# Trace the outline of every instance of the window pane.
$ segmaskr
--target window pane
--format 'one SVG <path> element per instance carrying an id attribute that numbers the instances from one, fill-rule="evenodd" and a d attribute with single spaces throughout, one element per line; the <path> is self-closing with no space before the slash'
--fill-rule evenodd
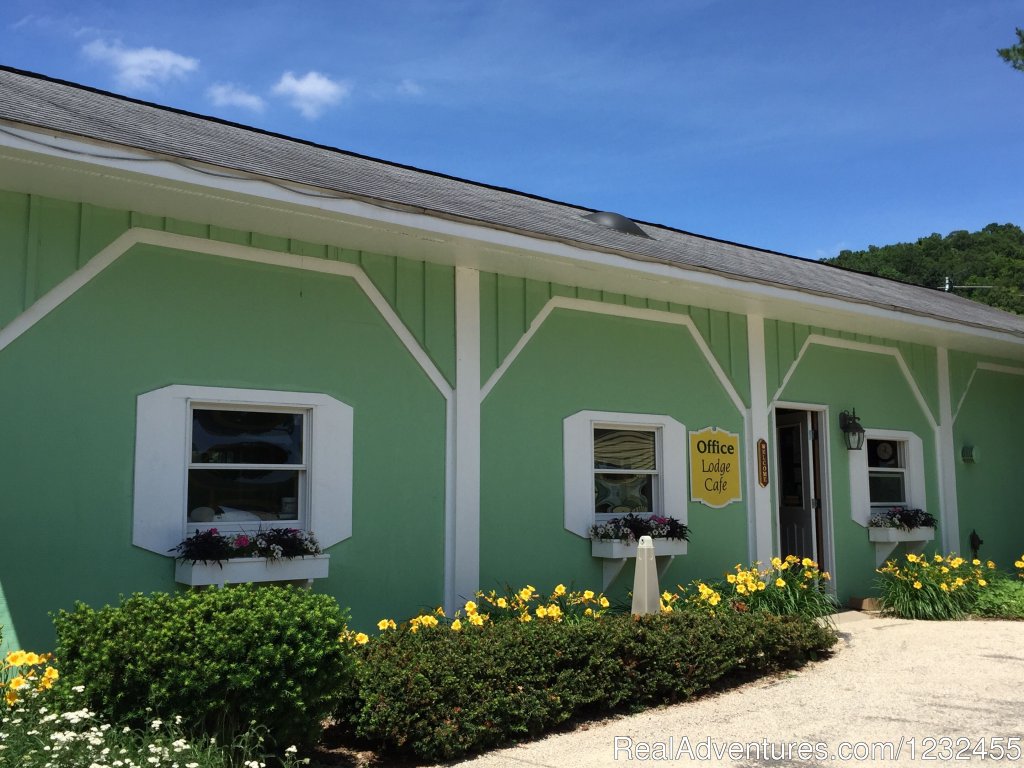
<path id="1" fill-rule="evenodd" d="M 902 504 L 906 502 L 905 485 L 905 475 L 901 472 L 871 471 L 869 475 L 869 488 L 870 500 L 872 504 Z"/>
<path id="2" fill-rule="evenodd" d="M 904 468 L 904 452 L 901 441 L 887 440 L 867 440 L 868 467 L 891 468 Z"/>
<path id="3" fill-rule="evenodd" d="M 617 469 L 656 470 L 655 435 L 654 431 L 601 429 L 594 429 L 594 465 L 596 469 Z"/>
<path id="4" fill-rule="evenodd" d="M 303 413 L 276 413 L 259 411 L 197 409 L 193 409 L 192 440 L 192 463 L 302 464 L 303 426 Z"/>
<path id="5" fill-rule="evenodd" d="M 641 513 L 653 512 L 654 486 L 656 476 L 652 475 L 611 474 L 597 473 L 595 477 L 595 513 L 606 513 L 625 514 L 630 512 Z"/>
<path id="6" fill-rule="evenodd" d="M 299 470 L 244 470 L 222 469 L 191 469 L 188 473 L 188 506 L 190 522 L 237 522 L 267 520 L 298 520 L 298 506 Z"/>

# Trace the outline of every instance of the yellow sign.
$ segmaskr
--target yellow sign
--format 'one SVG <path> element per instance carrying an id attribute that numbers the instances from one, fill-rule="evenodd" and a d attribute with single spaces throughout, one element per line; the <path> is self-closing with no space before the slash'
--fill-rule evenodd
<path id="1" fill-rule="evenodd" d="M 690 477 L 691 499 L 713 508 L 721 508 L 731 503 L 741 500 L 741 479 L 739 465 L 739 435 L 712 427 L 708 427 L 702 430 L 690 432 Z"/>

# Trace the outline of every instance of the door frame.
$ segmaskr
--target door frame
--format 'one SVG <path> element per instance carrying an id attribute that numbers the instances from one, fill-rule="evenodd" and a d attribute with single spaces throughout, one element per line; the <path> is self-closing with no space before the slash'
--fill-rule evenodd
<path id="1" fill-rule="evenodd" d="M 826 567 L 831 577 L 830 581 L 826 583 L 826 591 L 836 594 L 838 578 L 835 554 L 835 531 L 833 515 L 831 439 L 832 422 L 829 405 L 779 400 L 772 403 L 769 410 L 774 461 L 777 467 L 779 452 L 778 440 L 777 409 L 809 412 L 817 415 L 818 427 L 818 455 L 814 457 L 818 467 L 819 493 L 821 508 L 821 531 L 824 553 L 817 553 L 819 563 Z M 779 511 L 778 483 L 777 478 L 772 484 L 773 490 L 772 494 L 774 537 L 776 543 L 781 542 L 781 525 Z"/>

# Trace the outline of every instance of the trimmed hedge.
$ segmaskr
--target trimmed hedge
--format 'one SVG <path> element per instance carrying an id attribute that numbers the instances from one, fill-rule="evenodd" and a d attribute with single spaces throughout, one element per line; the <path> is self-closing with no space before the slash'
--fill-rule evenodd
<path id="1" fill-rule="evenodd" d="M 349 725 L 355 735 L 390 750 L 412 753 L 424 760 L 448 760 L 543 733 L 570 718 L 615 709 L 632 709 L 684 700 L 712 688 L 781 669 L 797 667 L 831 648 L 836 641 L 835 631 L 809 618 L 731 612 L 727 613 L 677 613 L 646 617 L 610 616 L 574 624 L 536 621 L 526 624 L 506 622 L 455 632 L 444 626 L 429 630 L 387 632 L 363 647 L 354 692 L 339 710 L 338 720 Z"/>
<path id="2" fill-rule="evenodd" d="M 321 722 L 335 710 L 340 693 L 351 685 L 354 663 L 350 644 L 338 642 L 347 618 L 333 597 L 294 587 L 240 585 L 221 589 L 189 590 L 174 594 L 133 595 L 116 606 L 96 610 L 79 603 L 73 612 L 61 611 L 54 619 L 62 675 L 68 684 L 84 685 L 87 702 L 111 721 L 141 727 L 154 718 L 180 716 L 187 730 L 216 736 L 225 744 L 254 724 L 264 728 L 279 747 L 314 744 L 321 733 Z"/>

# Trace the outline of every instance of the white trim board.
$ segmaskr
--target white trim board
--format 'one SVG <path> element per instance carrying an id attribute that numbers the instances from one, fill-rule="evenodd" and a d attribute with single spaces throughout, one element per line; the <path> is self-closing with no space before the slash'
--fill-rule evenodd
<path id="1" fill-rule="evenodd" d="M 453 391 L 441 372 L 405 326 L 395 311 L 361 268 L 349 263 L 293 254 L 282 253 L 230 243 L 136 227 L 125 232 L 83 266 L 44 295 L 0 331 L 0 352 L 136 245 L 148 245 L 251 262 L 347 277 L 354 280 L 441 394 L 450 401 Z"/>
<path id="2" fill-rule="evenodd" d="M 481 428 L 480 357 L 480 284 L 478 271 L 457 266 L 455 271 L 456 323 L 456 383 L 453 406 L 454 416 L 453 494 L 455 498 L 451 540 L 445 554 L 452 577 L 446 579 L 446 606 L 453 611 L 459 602 L 472 598 L 479 587 L 480 571 Z"/>
<path id="3" fill-rule="evenodd" d="M 481 391 L 481 402 L 487 397 L 554 310 L 561 309 L 635 319 L 682 326 L 686 327 L 737 411 L 745 415 L 747 408 L 690 317 L 666 311 L 632 307 L 569 297 L 557 296 L 549 299 L 499 367 L 491 374 Z"/>
<path id="4" fill-rule="evenodd" d="M 763 438 L 769 446 L 773 444 L 767 388 L 764 324 L 764 317 L 749 314 L 746 321 L 747 329 L 748 365 L 751 407 L 747 413 L 746 424 L 747 444 L 746 448 L 747 462 L 748 532 L 748 554 L 750 561 L 769 562 L 773 547 L 773 511 L 771 501 L 772 482 L 762 488 L 758 480 L 758 463 L 757 441 Z"/>

